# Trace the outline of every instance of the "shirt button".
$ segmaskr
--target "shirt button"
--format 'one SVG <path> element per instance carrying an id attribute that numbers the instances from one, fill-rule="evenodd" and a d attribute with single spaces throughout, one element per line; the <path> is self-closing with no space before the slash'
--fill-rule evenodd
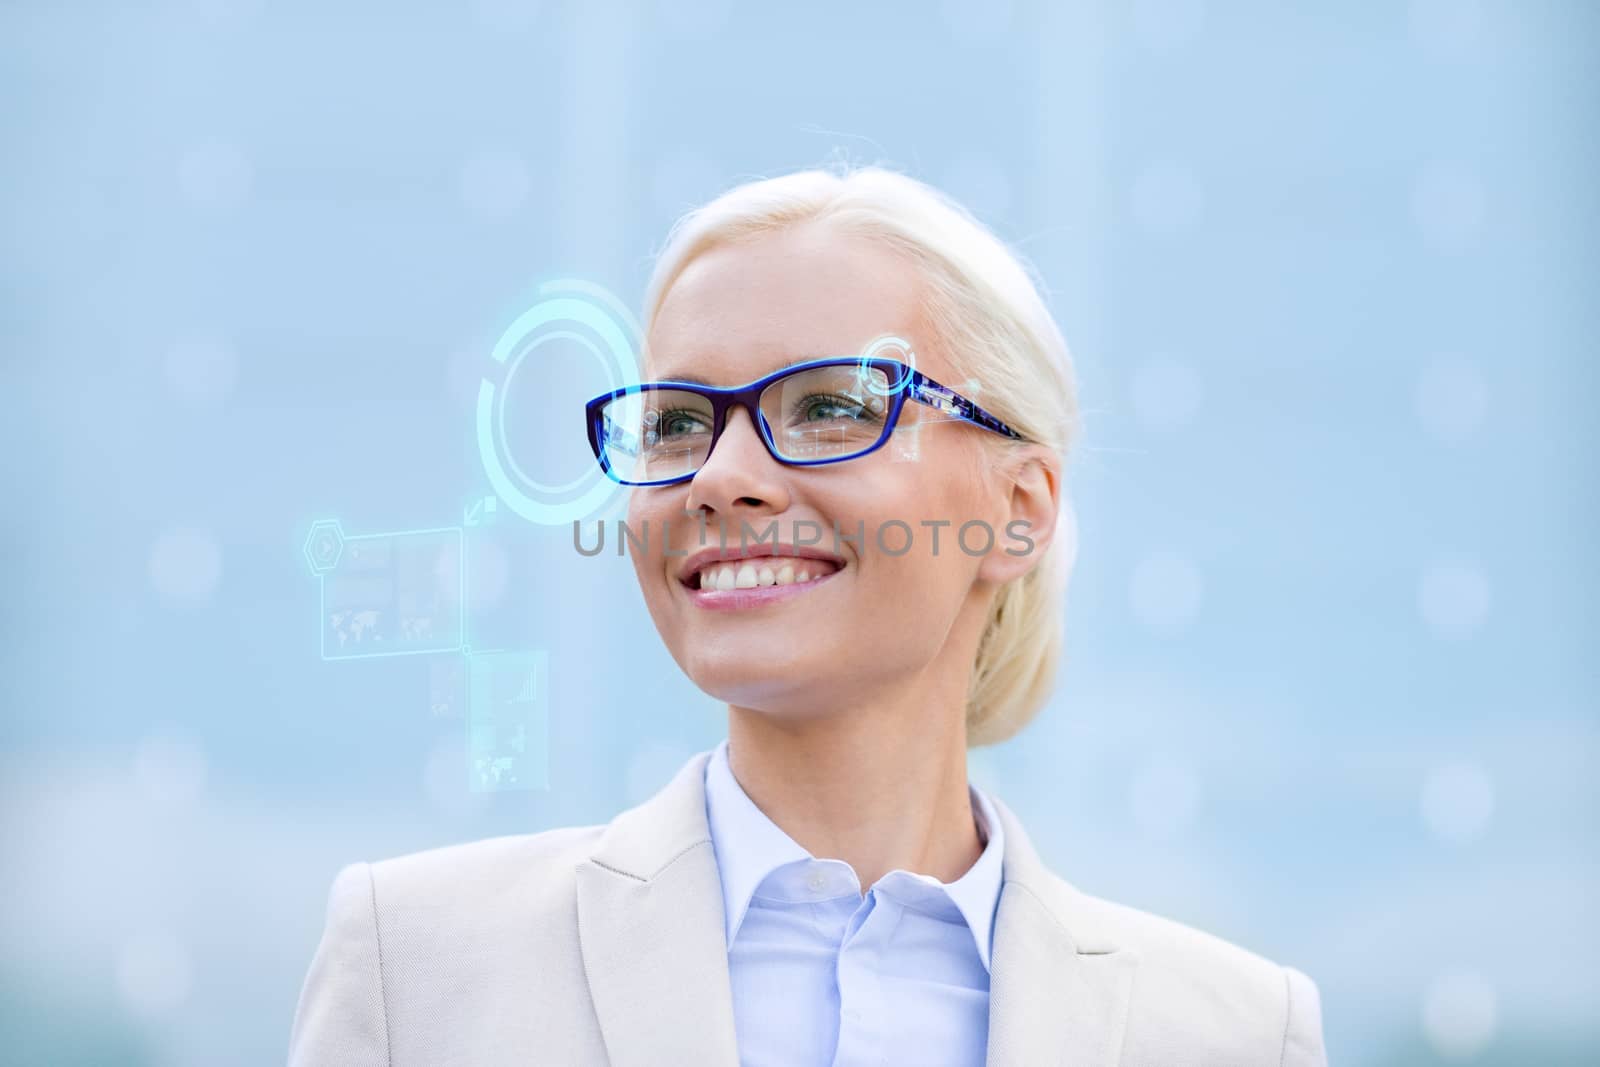
<path id="1" fill-rule="evenodd" d="M 826 878 L 819 872 L 814 872 L 807 878 L 807 884 L 810 889 L 815 892 L 820 892 L 826 884 Z"/>

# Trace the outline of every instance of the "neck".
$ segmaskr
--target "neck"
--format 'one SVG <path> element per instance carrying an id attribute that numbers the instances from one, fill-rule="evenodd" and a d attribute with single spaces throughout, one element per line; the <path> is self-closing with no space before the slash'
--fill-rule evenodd
<path id="1" fill-rule="evenodd" d="M 728 759 L 733 775 L 758 808 L 813 856 L 845 860 L 854 869 L 864 891 L 890 870 L 901 869 L 951 882 L 964 875 L 983 852 L 967 787 L 964 677 L 962 687 L 938 686 L 944 693 L 961 693 L 962 700 L 933 700 L 928 685 L 913 685 L 840 714 L 797 721 L 730 705 Z"/>

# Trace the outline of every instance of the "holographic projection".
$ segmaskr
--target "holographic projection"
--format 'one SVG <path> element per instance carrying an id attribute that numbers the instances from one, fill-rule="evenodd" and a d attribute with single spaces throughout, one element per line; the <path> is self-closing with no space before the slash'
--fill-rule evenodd
<path id="1" fill-rule="evenodd" d="M 465 645 L 463 618 L 464 586 L 463 539 L 460 527 L 348 536 L 336 520 L 320 520 L 313 524 L 304 546 L 309 564 L 321 587 L 321 655 L 326 660 L 458 651 Z"/>
<path id="2" fill-rule="evenodd" d="M 548 655 L 545 651 L 484 653 L 471 656 L 467 661 L 470 714 L 468 725 L 468 751 L 472 788 L 482 791 L 521 788 L 548 788 L 547 715 L 547 693 Z"/>
<path id="3" fill-rule="evenodd" d="M 320 649 L 324 661 L 434 654 L 439 658 L 430 666 L 428 707 L 436 718 L 456 718 L 466 711 L 468 759 L 465 781 L 475 791 L 547 788 L 548 660 L 544 651 L 476 650 L 466 637 L 466 544 L 462 527 L 349 535 L 336 519 L 314 521 L 304 546 L 307 560 L 320 585 Z"/>
<path id="4" fill-rule="evenodd" d="M 567 379 L 583 372 L 613 388 L 637 380 L 638 329 L 624 305 L 601 287 L 566 278 L 541 285 L 534 305 L 516 317 L 488 354 L 478 389 L 471 435 L 491 492 L 474 497 L 462 510 L 459 525 L 376 532 L 358 531 L 337 518 L 320 518 L 310 523 L 303 545 L 305 560 L 318 585 L 317 647 L 324 662 L 430 655 L 426 706 L 432 718 L 465 720 L 467 757 L 462 780 L 475 793 L 548 788 L 549 656 L 543 649 L 477 648 L 472 639 L 473 614 L 468 582 L 473 562 L 470 530 L 515 516 L 537 526 L 562 526 L 599 513 L 617 501 L 621 487 L 605 476 L 590 456 L 561 456 L 557 446 L 566 423 L 548 413 L 581 409 L 582 398 Z M 529 425 L 550 425 L 551 441 L 516 436 Z"/>
<path id="5" fill-rule="evenodd" d="M 319 584 L 316 644 L 323 661 L 336 662 L 430 655 L 426 707 L 432 718 L 464 720 L 467 734 L 464 779 L 473 792 L 548 788 L 549 658 L 544 649 L 481 647 L 506 641 L 473 641 L 473 541 L 469 530 L 516 517 L 538 527 L 560 527 L 604 515 L 622 500 L 622 487 L 596 463 L 577 427 L 585 398 L 639 382 L 640 330 L 623 304 L 600 286 L 567 278 L 542 284 L 531 307 L 517 315 L 489 351 L 476 390 L 470 435 L 488 490 L 470 498 L 457 524 L 374 532 L 359 530 L 339 519 L 324 516 L 309 524 L 303 546 L 306 563 Z M 918 461 L 923 426 L 960 417 L 953 408 L 920 403 L 906 405 L 888 451 L 893 461 Z M 894 358 L 915 369 L 918 361 L 909 340 L 885 334 L 863 347 L 861 358 Z M 863 377 L 869 408 L 893 393 Z M 976 401 L 978 383 L 969 380 L 957 388 Z"/>
<path id="6" fill-rule="evenodd" d="M 605 391 L 638 382 L 638 328 L 623 305 L 601 288 L 581 282 L 563 281 L 541 287 L 542 300 L 518 317 L 494 346 L 476 400 L 476 433 L 479 456 L 493 493 L 520 517 L 538 525 L 561 526 L 588 516 L 615 500 L 620 487 L 590 458 L 582 457 L 579 474 L 563 482 L 545 482 L 530 476 L 519 461 L 509 435 L 521 422 L 506 415 L 537 367 L 539 372 L 534 388 L 545 387 L 564 367 L 565 362 L 539 358 L 550 352 L 581 353 L 583 359 L 600 368 Z M 575 396 L 571 410 L 581 413 L 584 396 Z M 557 425 L 568 425 L 568 419 L 558 419 Z"/>
<path id="7" fill-rule="evenodd" d="M 936 408 L 923 404 L 907 404 L 903 409 L 888 446 L 889 455 L 896 461 L 917 462 L 921 459 L 921 440 L 923 427 L 942 421 L 962 421 L 953 408 Z M 913 370 L 919 369 L 916 354 L 910 342 L 898 336 L 886 335 L 873 340 L 862 352 L 863 367 L 868 359 L 877 358 L 898 360 Z M 882 388 L 864 376 L 862 386 L 876 397 L 890 397 L 907 386 L 910 380 L 909 375 L 893 387 Z M 976 379 L 968 379 L 955 388 L 974 403 L 981 403 L 980 384 Z"/>

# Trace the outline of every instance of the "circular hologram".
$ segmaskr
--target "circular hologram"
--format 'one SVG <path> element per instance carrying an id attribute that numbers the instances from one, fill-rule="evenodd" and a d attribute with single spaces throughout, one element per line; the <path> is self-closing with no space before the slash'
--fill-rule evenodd
<path id="1" fill-rule="evenodd" d="M 860 379 L 865 388 L 874 395 L 888 397 L 904 390 L 910 384 L 911 374 L 903 375 L 893 388 L 885 390 L 878 389 L 868 371 L 870 360 L 879 358 L 898 359 L 914 372 L 916 368 L 915 354 L 908 341 L 895 336 L 887 336 L 876 339 L 860 353 Z"/>
<path id="2" fill-rule="evenodd" d="M 559 526 L 582 518 L 605 506 L 622 487 L 608 478 L 595 462 L 575 478 L 560 478 L 547 471 L 530 472 L 511 455 L 506 432 L 510 386 L 519 375 L 535 374 L 539 359 L 550 357 L 555 341 L 575 345 L 594 357 L 604 371 L 608 390 L 637 380 L 636 343 L 640 331 L 625 307 L 601 287 L 578 280 L 565 279 L 541 285 L 539 302 L 517 317 L 496 343 L 478 390 L 476 410 L 476 435 L 481 461 L 495 494 L 514 512 L 534 524 Z M 548 397 L 549 408 L 581 434 L 581 408 L 587 396 Z"/>
<path id="3" fill-rule="evenodd" d="M 587 468 L 574 478 L 558 485 L 547 485 L 527 474 L 517 458 L 518 449 L 514 448 L 508 439 L 507 428 L 511 420 L 507 418 L 507 407 L 515 410 L 516 404 L 511 399 L 518 389 L 516 382 L 528 356 L 541 346 L 553 346 L 563 341 L 571 342 L 577 349 L 591 356 L 600 364 L 605 376 L 607 390 L 615 389 L 619 384 L 605 354 L 586 334 L 568 330 L 551 330 L 536 337 L 507 370 L 498 393 L 498 408 L 495 419 L 498 435 L 497 445 L 510 471 L 519 482 L 550 496 L 558 496 L 578 489 L 591 479 Z M 530 383 L 523 389 L 538 392 L 539 383 Z M 560 358 L 559 353 L 551 352 L 549 358 Z"/>

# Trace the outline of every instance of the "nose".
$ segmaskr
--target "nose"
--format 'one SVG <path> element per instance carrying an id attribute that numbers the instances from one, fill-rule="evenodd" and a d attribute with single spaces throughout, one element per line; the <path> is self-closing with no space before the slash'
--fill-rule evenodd
<path id="1" fill-rule="evenodd" d="M 702 508 L 734 523 L 744 517 L 779 514 L 790 505 L 784 469 L 769 453 L 748 410 L 741 405 L 734 405 L 727 413 L 723 431 L 702 466 L 690 481 L 687 506 L 690 510 Z"/>

